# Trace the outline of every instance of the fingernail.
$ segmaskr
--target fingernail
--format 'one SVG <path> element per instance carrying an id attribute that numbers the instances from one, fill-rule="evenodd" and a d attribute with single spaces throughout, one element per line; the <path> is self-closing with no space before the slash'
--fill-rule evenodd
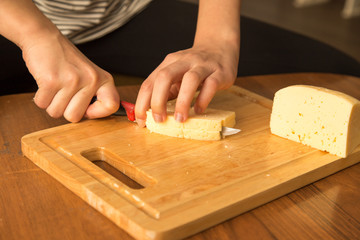
<path id="1" fill-rule="evenodd" d="M 159 123 L 163 122 L 163 117 L 160 115 L 155 113 L 154 112 L 153 117 L 155 121 L 155 122 Z"/>
<path id="2" fill-rule="evenodd" d="M 184 118 L 182 114 L 180 113 L 175 113 L 175 120 L 179 122 L 183 122 L 184 120 Z"/>
<path id="3" fill-rule="evenodd" d="M 139 127 L 142 128 L 146 126 L 145 121 L 142 119 L 136 119 L 136 121 Z"/>
<path id="4" fill-rule="evenodd" d="M 200 114 L 203 112 L 202 108 L 201 108 L 198 106 L 194 106 L 195 113 Z"/>

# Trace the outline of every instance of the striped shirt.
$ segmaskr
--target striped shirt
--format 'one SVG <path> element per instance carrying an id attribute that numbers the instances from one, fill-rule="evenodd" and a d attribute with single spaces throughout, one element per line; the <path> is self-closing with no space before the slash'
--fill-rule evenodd
<path id="1" fill-rule="evenodd" d="M 32 0 L 36 5 L 58 28 L 61 32 L 75 44 L 83 43 L 89 41 L 99 38 L 107 34 L 125 24 L 132 17 L 144 9 L 151 0 Z"/>

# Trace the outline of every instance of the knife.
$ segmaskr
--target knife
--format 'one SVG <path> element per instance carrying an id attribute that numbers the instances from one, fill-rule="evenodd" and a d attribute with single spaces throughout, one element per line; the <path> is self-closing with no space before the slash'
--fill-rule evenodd
<path id="1" fill-rule="evenodd" d="M 222 131 L 221 132 L 222 138 L 226 138 L 224 137 L 232 135 L 239 133 L 241 130 L 239 129 L 227 127 L 222 127 Z"/>
<path id="2" fill-rule="evenodd" d="M 120 106 L 118 110 L 114 113 L 111 115 L 120 116 L 127 116 L 128 120 L 134 122 L 135 122 L 135 113 L 134 111 L 135 105 L 131 103 L 124 101 L 120 101 Z M 222 138 L 224 138 L 227 136 L 233 135 L 238 133 L 242 130 L 228 127 L 222 127 L 222 131 L 221 132 Z M 97 97 L 95 95 L 92 99 L 90 104 L 95 103 L 93 102 L 97 101 Z"/>

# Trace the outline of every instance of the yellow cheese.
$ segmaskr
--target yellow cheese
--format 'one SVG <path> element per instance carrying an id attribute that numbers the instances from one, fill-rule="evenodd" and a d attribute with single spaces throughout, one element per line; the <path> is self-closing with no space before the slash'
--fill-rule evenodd
<path id="1" fill-rule="evenodd" d="M 270 124 L 271 132 L 277 135 L 330 153 L 342 157 L 347 157 L 360 143 L 360 104 L 359 100 L 340 92 L 318 87 L 303 85 L 294 85 L 280 90 L 275 94 L 271 116 Z"/>
<path id="2" fill-rule="evenodd" d="M 167 118 L 165 122 L 160 123 L 156 123 L 153 118 L 151 110 L 147 111 L 147 116 L 146 125 L 148 129 L 152 132 L 174 137 L 191 139 L 202 140 L 217 140 L 221 139 L 221 134 L 222 126 L 229 127 L 233 127 L 235 124 L 235 113 L 230 111 L 225 111 L 214 109 L 208 108 L 205 113 L 201 114 L 195 114 L 192 108 L 189 113 L 189 118 L 185 122 L 181 123 L 176 121 L 174 117 L 174 111 L 168 109 Z"/>

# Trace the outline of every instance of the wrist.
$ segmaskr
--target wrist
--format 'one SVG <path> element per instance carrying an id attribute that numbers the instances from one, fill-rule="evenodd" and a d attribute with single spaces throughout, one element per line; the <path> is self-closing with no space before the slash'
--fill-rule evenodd
<path id="1" fill-rule="evenodd" d="M 241 0 L 200 0 L 199 5 L 199 11 L 198 16 L 197 27 L 194 42 L 194 46 L 205 44 L 221 46 L 227 49 L 229 48 L 235 51 L 239 52 L 240 48 L 240 10 Z"/>
<path id="2" fill-rule="evenodd" d="M 203 33 L 197 32 L 197 33 L 194 40 L 194 46 L 206 45 L 213 46 L 222 46 L 227 48 L 231 48 L 235 51 L 239 51 L 240 49 L 240 34 L 236 31 L 223 31 L 219 33 L 211 32 Z"/>
<path id="3" fill-rule="evenodd" d="M 20 48 L 22 50 L 23 50 L 32 46 L 33 45 L 43 41 L 47 41 L 53 39 L 58 39 L 62 34 L 57 28 L 50 20 L 46 19 L 42 20 L 44 21 L 34 21 L 31 23 L 27 24 L 27 25 L 23 30 L 16 43 Z"/>

